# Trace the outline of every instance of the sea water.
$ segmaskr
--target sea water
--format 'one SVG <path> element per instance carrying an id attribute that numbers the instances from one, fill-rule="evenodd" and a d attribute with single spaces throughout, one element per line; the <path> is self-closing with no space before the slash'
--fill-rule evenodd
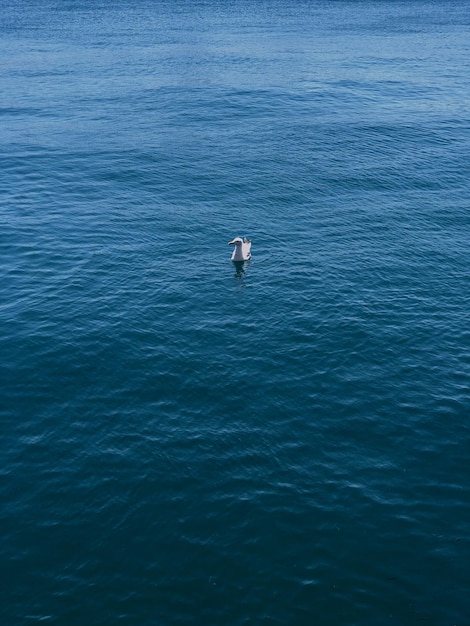
<path id="1" fill-rule="evenodd" d="M 469 4 L 462 0 L 116 0 L 4 0 L 0 12 L 1 255 L 0 260 L 2 621 L 5 626 L 46 623 L 70 626 L 160 625 L 405 626 L 467 626 L 470 622 L 469 576 L 470 260 Z M 233 265 L 227 243 L 237 235 L 252 238 L 252 261 Z"/>

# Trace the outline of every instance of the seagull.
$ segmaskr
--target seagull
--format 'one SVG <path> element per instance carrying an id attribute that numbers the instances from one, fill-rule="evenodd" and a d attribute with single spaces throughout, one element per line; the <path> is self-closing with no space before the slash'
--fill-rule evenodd
<path id="1" fill-rule="evenodd" d="M 251 241 L 246 238 L 237 237 L 228 243 L 228 245 L 235 245 L 231 258 L 232 261 L 236 262 L 249 260 L 251 257 Z"/>

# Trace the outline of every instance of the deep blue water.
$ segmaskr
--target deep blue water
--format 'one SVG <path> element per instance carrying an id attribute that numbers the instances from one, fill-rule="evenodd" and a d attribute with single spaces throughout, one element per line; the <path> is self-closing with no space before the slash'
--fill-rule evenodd
<path id="1" fill-rule="evenodd" d="M 0 247 L 1 453 L 1 623 L 7 626 L 41 623 L 71 626 L 104 625 L 461 626 L 470 625 L 470 486 L 469 482 L 470 354 L 470 144 L 469 99 L 470 5 L 467 1 L 316 0 L 153 0 L 5 0 L 0 10 L 0 137 L 1 243 Z M 251 237 L 253 258 L 242 267 L 231 264 L 228 241 L 239 234 Z"/>

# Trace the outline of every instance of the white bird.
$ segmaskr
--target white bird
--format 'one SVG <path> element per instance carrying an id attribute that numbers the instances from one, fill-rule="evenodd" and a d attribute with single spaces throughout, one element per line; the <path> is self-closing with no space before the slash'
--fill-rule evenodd
<path id="1" fill-rule="evenodd" d="M 228 242 L 228 245 L 235 245 L 231 258 L 232 261 L 236 262 L 249 260 L 251 257 L 251 241 L 246 238 L 236 237 L 232 241 Z"/>

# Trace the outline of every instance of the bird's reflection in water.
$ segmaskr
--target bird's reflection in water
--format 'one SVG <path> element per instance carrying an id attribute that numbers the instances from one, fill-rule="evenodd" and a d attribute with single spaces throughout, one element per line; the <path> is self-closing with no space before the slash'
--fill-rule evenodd
<path id="1" fill-rule="evenodd" d="M 249 265 L 249 261 L 234 261 L 233 264 L 235 268 L 235 277 L 239 279 L 243 278 L 246 270 Z"/>

